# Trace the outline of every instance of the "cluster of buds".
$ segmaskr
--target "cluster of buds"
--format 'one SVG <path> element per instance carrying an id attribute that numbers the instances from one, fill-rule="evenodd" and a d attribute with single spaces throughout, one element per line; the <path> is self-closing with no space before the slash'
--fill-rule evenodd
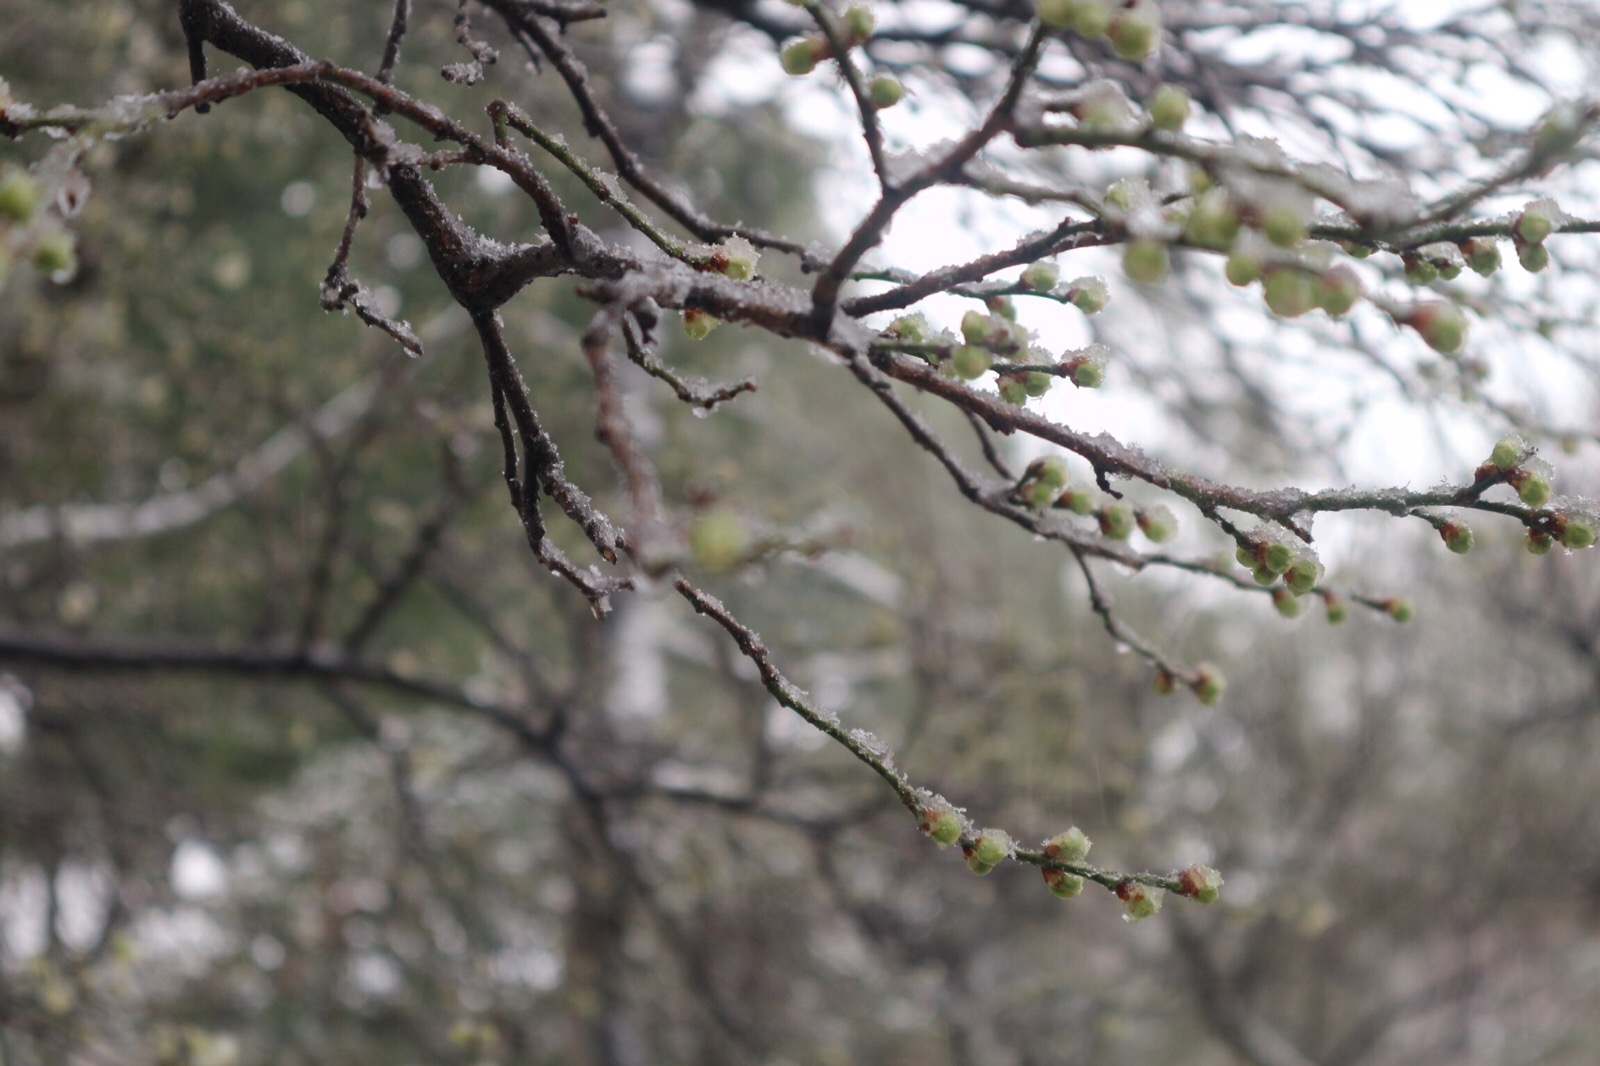
<path id="1" fill-rule="evenodd" d="M 1053 862 L 1078 865 L 1083 863 L 1092 846 L 1091 840 L 1076 826 L 1046 841 L 1042 849 L 1046 858 Z M 1080 895 L 1085 885 L 1083 877 L 1061 869 L 1043 868 L 1042 872 L 1044 880 L 1051 892 L 1059 898 L 1070 899 Z"/>
<path id="2" fill-rule="evenodd" d="M 1263 537 L 1258 539 L 1244 539 L 1239 542 L 1236 552 L 1238 563 L 1251 569 L 1256 584 L 1270 586 L 1281 578 L 1285 589 L 1294 596 L 1301 596 L 1313 590 L 1324 575 L 1324 568 L 1312 550 L 1302 543 Z"/>
<path id="3" fill-rule="evenodd" d="M 1549 254 L 1543 242 L 1566 220 L 1566 216 L 1553 199 L 1543 198 L 1528 203 L 1514 221 L 1513 237 L 1520 263 L 1529 272 L 1541 272 L 1549 264 Z"/>
<path id="4" fill-rule="evenodd" d="M 1107 38 L 1116 54 L 1129 61 L 1140 61 L 1155 53 L 1159 46 L 1162 26 L 1160 11 L 1153 0 L 1037 0 L 1036 8 L 1039 19 L 1048 26 L 1069 30 L 1085 38 Z"/>
<path id="5" fill-rule="evenodd" d="M 780 63 L 785 72 L 796 77 L 808 75 L 823 61 L 833 57 L 832 47 L 826 36 L 812 35 L 792 41 L 780 50 Z M 853 4 L 839 16 L 838 29 L 844 48 L 856 47 L 870 39 L 875 30 L 875 17 L 868 7 Z M 881 74 L 871 78 L 866 87 L 866 97 L 874 109 L 880 110 L 895 106 L 904 98 L 906 91 L 900 80 L 890 74 Z"/>
<path id="6" fill-rule="evenodd" d="M 1454 244 L 1446 242 L 1435 242 L 1401 253 L 1401 259 L 1407 278 L 1415 284 L 1425 285 L 1439 279 L 1455 280 L 1468 264 L 1462 249 Z"/>
<path id="7" fill-rule="evenodd" d="M 1496 442 L 1487 461 L 1478 468 L 1474 475 L 1479 479 L 1489 476 L 1499 476 L 1512 486 L 1524 504 L 1534 508 L 1541 508 L 1550 500 L 1555 469 L 1548 462 L 1533 455 L 1531 446 L 1518 434 L 1508 434 Z"/>
<path id="8" fill-rule="evenodd" d="M 1059 270 L 1054 263 L 1040 261 L 1029 265 L 1020 275 L 1018 285 L 1023 291 L 1065 299 L 1086 314 L 1095 314 L 1104 308 L 1109 301 L 1109 293 L 1104 281 L 1097 277 L 1085 276 L 1064 284 L 1060 281 Z"/>
<path id="9" fill-rule="evenodd" d="M 73 235 L 54 218 L 41 218 L 39 208 L 45 197 L 37 179 L 25 169 L 9 167 L 0 172 L 0 287 L 3 287 L 10 260 L 18 253 L 43 274 L 58 283 L 68 281 L 77 270 L 77 253 Z"/>
<path id="10" fill-rule="evenodd" d="M 1030 506 L 1042 510 L 1050 507 L 1067 484 L 1067 468 L 1059 458 L 1049 457 L 1032 460 L 1028 466 L 1015 491 L 1017 496 Z"/>

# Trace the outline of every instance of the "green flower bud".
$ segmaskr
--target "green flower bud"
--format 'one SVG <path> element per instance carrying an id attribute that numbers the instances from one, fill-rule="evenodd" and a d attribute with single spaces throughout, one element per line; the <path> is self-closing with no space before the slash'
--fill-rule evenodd
<path id="1" fill-rule="evenodd" d="M 757 263 L 760 257 L 759 251 L 746 239 L 738 236 L 726 239 L 715 249 L 712 261 L 724 275 L 735 280 L 748 280 L 754 277 Z"/>
<path id="2" fill-rule="evenodd" d="M 1025 405 L 1029 395 L 1023 379 L 1014 375 L 1000 375 L 997 384 L 998 394 L 1004 402 L 1019 407 Z"/>
<path id="3" fill-rule="evenodd" d="M 1028 397 L 1040 397 L 1046 395 L 1052 387 L 1055 379 L 1053 375 L 1038 371 L 1029 371 L 1023 379 L 1024 391 Z"/>
<path id="4" fill-rule="evenodd" d="M 972 849 L 974 858 L 980 863 L 992 867 L 1010 856 L 1013 848 L 1013 843 L 1008 833 L 999 829 L 985 829 L 977 836 Z"/>
<path id="5" fill-rule="evenodd" d="M 1363 259 L 1370 257 L 1376 251 L 1373 246 L 1352 241 L 1340 241 L 1340 247 L 1344 252 L 1354 258 Z"/>
<path id="6" fill-rule="evenodd" d="M 1017 312 L 1014 301 L 1007 295 L 993 295 L 986 298 L 985 303 L 991 314 L 991 324 L 993 331 L 990 337 L 991 344 L 996 344 L 1001 337 L 1009 335 L 1010 331 L 1006 324 L 1007 322 L 1014 323 L 1017 319 Z M 996 322 L 994 318 L 1004 319 L 1006 322 Z"/>
<path id="7" fill-rule="evenodd" d="M 1271 595 L 1273 606 L 1281 616 L 1287 619 L 1297 618 L 1304 611 L 1304 601 L 1296 596 L 1286 588 L 1280 587 L 1272 590 Z"/>
<path id="8" fill-rule="evenodd" d="M 1283 574 L 1293 565 L 1297 557 L 1297 552 L 1294 546 L 1288 543 L 1280 541 L 1275 541 L 1266 545 L 1261 555 L 1261 562 L 1264 567 L 1275 574 Z"/>
<path id="9" fill-rule="evenodd" d="M 1548 501 L 1551 495 L 1554 475 L 1554 468 L 1544 460 L 1530 456 L 1522 461 L 1510 476 L 1510 482 L 1524 504 L 1530 507 L 1537 508 L 1543 507 Z"/>
<path id="10" fill-rule="evenodd" d="M 1071 379 L 1076 386 L 1082 388 L 1097 388 L 1103 383 L 1105 370 L 1103 362 L 1096 361 L 1091 359 L 1085 359 L 1077 362 L 1071 372 Z"/>
<path id="11" fill-rule="evenodd" d="M 1582 515 L 1570 514 L 1561 516 L 1557 520 L 1560 541 L 1564 547 L 1573 550 L 1587 548 L 1595 544 L 1597 537 L 1596 523 L 1592 518 Z"/>
<path id="12" fill-rule="evenodd" d="M 720 324 L 720 320 L 706 312 L 693 308 L 685 308 L 682 312 L 682 323 L 684 332 L 689 339 L 698 341 L 706 338 L 712 330 Z"/>
<path id="13" fill-rule="evenodd" d="M 1528 244 L 1539 245 L 1554 232 L 1556 224 L 1562 213 L 1553 200 L 1546 198 L 1531 202 L 1526 206 L 1518 218 L 1515 225 L 1516 234 Z"/>
<path id="14" fill-rule="evenodd" d="M 1036 480 L 1054 489 L 1061 489 L 1067 484 L 1068 470 L 1064 462 L 1057 457 L 1045 457 L 1031 461 L 1025 472 L 1025 479 Z"/>
<path id="15" fill-rule="evenodd" d="M 1097 277 L 1083 277 L 1074 281 L 1068 291 L 1068 300 L 1085 314 L 1095 314 L 1104 308 L 1109 301 L 1109 293 L 1105 282 Z"/>
<path id="16" fill-rule="evenodd" d="M 1135 526 L 1133 510 L 1127 504 L 1113 503 L 1101 508 L 1097 516 L 1102 535 L 1113 540 L 1125 540 L 1129 538 Z"/>
<path id="17" fill-rule="evenodd" d="M 1498 244 L 1492 237 L 1475 237 L 1462 242 L 1460 248 L 1469 266 L 1478 274 L 1486 277 L 1498 270 L 1501 264 L 1501 255 Z"/>
<path id="18" fill-rule="evenodd" d="M 1541 244 L 1524 244 L 1518 250 L 1519 262 L 1524 269 L 1531 273 L 1542 272 L 1550 263 L 1549 251 Z"/>
<path id="19" fill-rule="evenodd" d="M 1142 284 L 1158 284 L 1164 280 L 1170 268 L 1170 258 L 1166 246 L 1158 241 L 1142 239 L 1130 242 L 1126 247 L 1123 258 L 1123 269 L 1129 279 Z"/>
<path id="20" fill-rule="evenodd" d="M 1415 284 L 1420 285 L 1430 284 L 1438 278 L 1439 272 L 1437 266 L 1425 258 L 1407 253 L 1402 257 L 1406 277 Z"/>
<path id="21" fill-rule="evenodd" d="M 1529 449 L 1525 440 L 1519 434 L 1508 434 L 1497 441 L 1488 460 L 1489 464 L 1500 470 L 1511 470 L 1528 454 Z"/>
<path id="22" fill-rule="evenodd" d="M 36 269 L 57 281 L 64 280 L 77 270 L 77 258 L 73 238 L 68 232 L 56 231 L 45 235 L 35 243 L 32 253 L 32 261 Z"/>
<path id="23" fill-rule="evenodd" d="M 1266 275 L 1263 287 L 1263 297 L 1266 304 L 1273 313 L 1286 318 L 1297 317 L 1309 311 L 1315 306 L 1315 302 L 1311 277 L 1305 272 L 1295 267 L 1279 267 L 1270 270 Z"/>
<path id="24" fill-rule="evenodd" d="M 1230 283 L 1237 287 L 1244 287 L 1257 280 L 1261 274 L 1261 261 L 1256 255 L 1242 250 L 1235 250 L 1226 258 L 1225 275 Z"/>
<path id="25" fill-rule="evenodd" d="M 1047 293 L 1052 291 L 1059 282 L 1059 271 L 1055 264 L 1047 262 L 1036 262 L 1027 267 L 1020 276 L 1020 284 L 1025 288 L 1037 293 Z"/>
<path id="26" fill-rule="evenodd" d="M 1252 545 L 1240 544 L 1236 548 L 1235 558 L 1240 565 L 1253 570 L 1260 565 L 1255 549 Z"/>
<path id="27" fill-rule="evenodd" d="M 939 847 L 944 848 L 954 844 L 960 837 L 965 827 L 964 820 L 959 813 L 947 803 L 940 802 L 922 810 L 918 825 Z"/>
<path id="28" fill-rule="evenodd" d="M 1078 0 L 1037 0 L 1036 13 L 1041 22 L 1054 28 L 1068 28 L 1072 26 L 1078 5 Z"/>
<path id="29" fill-rule="evenodd" d="M 1170 509 L 1164 505 L 1157 505 L 1149 508 L 1141 509 L 1137 512 L 1137 522 L 1140 529 L 1148 539 L 1155 543 L 1163 543 L 1172 539 L 1177 533 L 1178 525 L 1176 517 Z"/>
<path id="30" fill-rule="evenodd" d="M 1071 29 L 1081 36 L 1088 38 L 1098 37 L 1106 33 L 1112 21 L 1112 0 L 1075 0 L 1071 20 Z"/>
<path id="31" fill-rule="evenodd" d="M 1267 587 L 1274 585 L 1280 576 L 1265 566 L 1257 566 L 1252 573 L 1252 578 L 1258 586 Z"/>
<path id="32" fill-rule="evenodd" d="M 1170 131 L 1179 131 L 1186 122 L 1190 112 L 1191 100 L 1188 93 L 1180 87 L 1169 85 L 1161 85 L 1152 96 L 1147 107 L 1151 122 L 1155 128 Z"/>
<path id="33" fill-rule="evenodd" d="M 1064 871 L 1045 868 L 1042 872 L 1045 881 L 1052 894 L 1061 899 L 1073 899 L 1080 895 L 1085 887 L 1084 878 Z"/>
<path id="34" fill-rule="evenodd" d="M 956 374 L 965 380 L 973 380 L 982 376 L 992 365 L 993 355 L 987 348 L 969 344 L 957 347 L 952 355 L 952 366 Z"/>
<path id="35" fill-rule="evenodd" d="M 960 325 L 962 336 L 969 345 L 987 346 L 991 341 L 994 330 L 994 322 L 990 315 L 974 310 L 969 310 L 964 315 Z"/>
<path id="36" fill-rule="evenodd" d="M 1279 247 L 1292 248 L 1305 240 L 1307 235 L 1307 224 L 1300 211 L 1289 205 L 1279 204 L 1271 207 L 1266 211 L 1262 219 L 1262 231 L 1268 241 Z"/>
<path id="37" fill-rule="evenodd" d="M 986 864 L 977 859 L 976 855 L 970 850 L 964 853 L 967 866 L 971 872 L 980 876 L 987 876 L 994 868 L 994 864 Z"/>
<path id="38" fill-rule="evenodd" d="M 1516 484 L 1516 490 L 1523 503 L 1531 507 L 1538 508 L 1543 507 L 1549 500 L 1551 493 L 1551 486 L 1548 479 L 1534 475 L 1521 478 Z"/>
<path id="39" fill-rule="evenodd" d="M 1335 625 L 1343 623 L 1348 618 L 1348 607 L 1345 600 L 1330 592 L 1323 593 L 1327 623 Z"/>
<path id="40" fill-rule="evenodd" d="M 1085 516 L 1094 513 L 1097 507 L 1097 499 L 1095 494 L 1089 489 L 1082 487 L 1068 487 L 1057 498 L 1054 505 L 1057 508 L 1065 509 L 1076 515 Z"/>
<path id="41" fill-rule="evenodd" d="M 875 28 L 875 17 L 870 9 L 861 5 L 854 5 L 845 10 L 841 18 L 841 25 L 847 38 L 853 43 L 859 43 L 869 39 Z"/>
<path id="42" fill-rule="evenodd" d="M 697 565 L 712 573 L 728 571 L 744 560 L 750 551 L 750 535 L 744 520 L 733 511 L 723 508 L 715 508 L 700 516 L 689 532 L 689 545 L 692 556 Z"/>
<path id="43" fill-rule="evenodd" d="M 891 322 L 886 332 L 895 337 L 909 342 L 923 342 L 931 336 L 932 330 L 924 314 L 918 312 L 899 317 Z"/>
<path id="44" fill-rule="evenodd" d="M 827 46 L 825 41 L 814 38 L 804 38 L 787 44 L 780 52 L 780 63 L 783 70 L 791 76 L 802 76 L 810 74 L 826 54 Z"/>
<path id="45" fill-rule="evenodd" d="M 1317 278 L 1314 287 L 1314 301 L 1331 317 L 1337 318 L 1347 313 L 1354 305 L 1360 294 L 1360 283 L 1354 272 L 1347 267 L 1340 265 L 1332 268 Z"/>
<path id="46" fill-rule="evenodd" d="M 1220 897 L 1220 888 L 1224 884 L 1224 880 L 1218 871 L 1211 867 L 1203 865 L 1194 865 L 1180 872 L 1178 876 L 1181 894 L 1202 904 L 1215 903 Z"/>
<path id="47" fill-rule="evenodd" d="M 874 108 L 881 110 L 896 106 L 904 97 L 906 91 L 903 84 L 896 78 L 890 75 L 877 75 L 868 83 L 868 97 Z"/>
<path id="48" fill-rule="evenodd" d="M 1132 881 L 1125 881 L 1117 885 L 1115 892 L 1124 905 L 1124 920 L 1132 924 L 1139 922 L 1154 915 L 1160 911 L 1165 893 L 1165 889 L 1140 884 Z"/>
<path id="49" fill-rule="evenodd" d="M 1046 841 L 1043 850 L 1047 858 L 1060 862 L 1076 864 L 1084 861 L 1092 847 L 1092 843 L 1079 827 L 1074 826 Z"/>
<path id="50" fill-rule="evenodd" d="M 1384 601 L 1382 606 L 1385 611 L 1395 622 L 1403 624 L 1412 620 L 1415 615 L 1415 609 L 1409 601 L 1402 598 L 1391 598 Z"/>
<path id="51" fill-rule="evenodd" d="M 13 168 L 6 171 L 0 178 L 0 215 L 26 225 L 31 220 L 40 198 L 38 183 L 27 171 Z"/>
<path id="52" fill-rule="evenodd" d="M 1324 568 L 1318 560 L 1307 555 L 1300 555 L 1283 574 L 1286 589 L 1297 596 L 1303 595 L 1313 590 L 1324 575 Z"/>
<path id="53" fill-rule="evenodd" d="M 1192 244 L 1202 247 L 1221 249 L 1232 246 L 1240 228 L 1240 219 L 1237 211 L 1225 191 L 1214 189 L 1197 197 L 1193 207 L 1185 221 L 1185 237 Z"/>
<path id="54" fill-rule="evenodd" d="M 1450 551 L 1457 554 L 1467 554 L 1474 545 L 1475 538 L 1472 529 L 1462 524 L 1454 522 L 1447 522 L 1439 531 L 1442 538 Z"/>
<path id="55" fill-rule="evenodd" d="M 1160 11 L 1154 5 L 1142 1 L 1117 16 L 1110 25 L 1108 30 L 1113 49 L 1122 58 L 1132 61 L 1140 61 L 1153 54 L 1159 44 L 1161 25 Z"/>
<path id="56" fill-rule="evenodd" d="M 1197 670 L 1196 675 L 1190 686 L 1193 693 L 1202 703 L 1208 706 L 1216 705 L 1226 689 L 1226 679 L 1219 669 L 1209 664 L 1202 664 Z"/>
<path id="57" fill-rule="evenodd" d="M 1555 539 L 1548 533 L 1540 530 L 1530 528 L 1527 532 L 1526 548 L 1530 554 L 1542 556 L 1549 553 Z"/>
<path id="58" fill-rule="evenodd" d="M 1431 348 L 1444 354 L 1450 354 L 1460 350 L 1466 338 L 1467 321 L 1463 312 L 1453 303 L 1442 301 L 1433 301 L 1416 305 L 1405 323 L 1413 327 Z"/>

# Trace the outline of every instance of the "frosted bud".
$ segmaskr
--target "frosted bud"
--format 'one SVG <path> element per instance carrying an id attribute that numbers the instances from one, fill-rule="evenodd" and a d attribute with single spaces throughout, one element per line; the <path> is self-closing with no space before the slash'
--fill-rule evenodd
<path id="1" fill-rule="evenodd" d="M 1054 861 L 1076 864 L 1084 862 L 1093 844 L 1079 827 L 1073 826 L 1066 831 L 1046 841 L 1043 848 L 1045 856 Z"/>
<path id="2" fill-rule="evenodd" d="M 1178 521 L 1170 508 L 1164 505 L 1156 505 L 1151 507 L 1140 509 L 1137 514 L 1137 524 L 1146 537 L 1154 543 L 1163 543 L 1170 540 L 1176 535 L 1178 528 Z"/>
<path id="3" fill-rule="evenodd" d="M 1194 865 L 1180 872 L 1178 876 L 1181 894 L 1203 904 L 1215 903 L 1220 897 L 1220 888 L 1225 882 L 1220 873 L 1212 867 L 1204 865 Z"/>
<path id="4" fill-rule="evenodd" d="M 1067 293 L 1069 301 L 1086 314 L 1095 314 L 1104 308 L 1109 301 L 1109 293 L 1105 282 L 1099 277 L 1086 276 L 1077 279 L 1071 283 Z"/>
<path id="5" fill-rule="evenodd" d="M 1160 912 L 1165 893 L 1165 889 L 1145 885 L 1132 881 L 1125 881 L 1118 884 L 1115 890 L 1117 897 L 1124 903 L 1124 920 L 1132 924 L 1142 921 Z"/>

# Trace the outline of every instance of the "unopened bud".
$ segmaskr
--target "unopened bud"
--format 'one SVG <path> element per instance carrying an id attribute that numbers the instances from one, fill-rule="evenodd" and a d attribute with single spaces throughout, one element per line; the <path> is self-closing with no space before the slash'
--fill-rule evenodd
<path id="1" fill-rule="evenodd" d="M 1295 619 L 1304 611 L 1304 601 L 1297 597 L 1286 588 L 1280 587 L 1272 590 L 1271 596 L 1273 605 L 1277 612 L 1286 619 Z"/>
<path id="2" fill-rule="evenodd" d="M 1097 516 L 1102 535 L 1112 540 L 1126 540 L 1131 534 L 1135 525 L 1132 508 L 1123 503 L 1113 503 L 1102 508 Z"/>
<path id="3" fill-rule="evenodd" d="M 1557 223 L 1563 216 L 1561 209 L 1548 197 L 1528 203 L 1518 218 L 1515 227 L 1517 235 L 1528 244 L 1537 245 L 1542 243 L 1554 230 Z"/>
<path id="4" fill-rule="evenodd" d="M 1023 288 L 1040 293 L 1050 293 L 1059 282 L 1059 271 L 1055 264 L 1047 262 L 1035 262 L 1024 269 L 1020 276 L 1020 283 Z"/>
<path id="5" fill-rule="evenodd" d="M 1278 267 L 1267 272 L 1263 285 L 1263 300 L 1273 313 L 1286 318 L 1294 318 L 1306 313 L 1316 306 L 1311 278 L 1305 271 L 1294 267 Z"/>
<path id="6" fill-rule="evenodd" d="M 1156 543 L 1163 543 L 1170 540 L 1176 535 L 1178 528 L 1177 520 L 1171 509 L 1163 505 L 1156 505 L 1152 507 L 1140 509 L 1137 513 L 1137 523 L 1140 529 L 1149 540 Z"/>
<path id="7" fill-rule="evenodd" d="M 720 324 L 720 320 L 706 312 L 693 308 L 685 308 L 682 313 L 682 324 L 685 335 L 692 340 L 703 340 Z"/>
<path id="8" fill-rule="evenodd" d="M 1161 85 L 1152 96 L 1148 104 L 1148 110 L 1152 125 L 1158 129 L 1173 131 L 1181 130 L 1189 115 L 1191 104 L 1189 94 L 1181 88 L 1173 85 Z"/>
<path id="9" fill-rule="evenodd" d="M 841 16 L 841 25 L 848 39 L 853 43 L 859 43 L 869 39 L 875 28 L 875 17 L 870 9 L 861 5 L 855 5 L 846 9 Z"/>
<path id="10" fill-rule="evenodd" d="M 938 802 L 924 809 L 919 817 L 919 828 L 940 847 L 944 848 L 954 844 L 960 837 L 965 827 L 965 821 L 957 810 L 946 802 Z"/>
<path id="11" fill-rule="evenodd" d="M 1218 871 L 1207 865 L 1194 865 L 1180 872 L 1178 876 L 1181 894 L 1202 904 L 1215 903 L 1220 897 L 1220 888 L 1224 884 L 1224 880 Z"/>
<path id="12" fill-rule="evenodd" d="M 1556 527 L 1561 544 L 1572 551 L 1594 546 L 1597 538 L 1596 520 L 1584 515 L 1570 514 L 1557 517 Z"/>
<path id="13" fill-rule="evenodd" d="M 1109 303 L 1109 293 L 1105 283 L 1100 277 L 1083 277 L 1072 282 L 1068 292 L 1068 298 L 1071 303 L 1086 314 L 1096 314 Z"/>
<path id="14" fill-rule="evenodd" d="M 1170 268 L 1170 257 L 1166 246 L 1162 242 L 1146 239 L 1141 239 L 1130 242 L 1124 251 L 1123 262 L 1124 271 L 1129 279 L 1142 284 L 1158 284 L 1165 279 Z"/>
<path id="15" fill-rule="evenodd" d="M 1124 904 L 1124 920 L 1132 924 L 1137 923 L 1158 913 L 1161 908 L 1165 892 L 1163 888 L 1148 886 L 1132 881 L 1123 881 L 1116 886 L 1115 893 Z"/>
<path id="16" fill-rule="evenodd" d="M 1065 509 L 1076 515 L 1086 516 L 1094 512 L 1097 506 L 1097 499 L 1095 493 L 1083 486 L 1074 486 L 1066 489 L 1057 497 L 1054 506 L 1058 508 Z"/>
<path id="17" fill-rule="evenodd" d="M 1287 204 L 1277 204 L 1267 210 L 1261 220 L 1262 232 L 1271 243 L 1277 246 L 1287 248 L 1293 247 L 1304 241 L 1307 235 L 1306 221 L 1299 210 Z"/>
<path id="18" fill-rule="evenodd" d="M 1455 522 L 1448 522 L 1438 530 L 1442 538 L 1450 551 L 1457 554 L 1466 554 L 1472 549 L 1475 539 L 1473 532 L 1468 526 Z"/>
<path id="19" fill-rule="evenodd" d="M 1548 533 L 1542 530 L 1530 528 L 1527 532 L 1526 548 L 1531 555 L 1547 555 L 1554 543 L 1554 538 Z"/>
<path id="20" fill-rule="evenodd" d="M 1509 434 L 1497 440 L 1489 458 L 1489 464 L 1500 470 L 1511 470 L 1528 454 L 1529 449 L 1525 440 L 1518 434 Z"/>
<path id="21" fill-rule="evenodd" d="M 827 53 L 826 41 L 814 38 L 805 38 L 789 43 L 780 52 L 780 63 L 784 71 L 791 76 L 803 76 L 812 73 L 820 61 Z"/>
<path id="22" fill-rule="evenodd" d="M 1191 690 L 1201 703 L 1210 706 L 1218 702 L 1225 691 L 1226 681 L 1220 670 L 1214 666 L 1203 663 L 1197 670 L 1195 678 L 1191 683 Z"/>
<path id="23" fill-rule="evenodd" d="M 1045 842 L 1043 850 L 1046 857 L 1053 861 L 1076 864 L 1084 862 L 1093 844 L 1079 827 L 1075 826 Z"/>
<path id="24" fill-rule="evenodd" d="M 982 376 L 992 365 L 993 355 L 987 348 L 969 344 L 957 347 L 952 356 L 952 367 L 957 375 L 965 380 L 973 380 Z"/>
<path id="25" fill-rule="evenodd" d="M 1139 1 L 1116 17 L 1109 27 L 1108 31 L 1113 48 L 1120 57 L 1132 61 L 1142 60 L 1154 53 L 1159 44 L 1161 28 L 1161 16 L 1158 8 L 1145 0 Z"/>
<path id="26" fill-rule="evenodd" d="M 1384 601 L 1382 605 L 1384 610 L 1395 622 L 1403 624 L 1412 620 L 1415 615 L 1414 607 L 1408 600 L 1401 598 L 1391 598 Z"/>
<path id="27" fill-rule="evenodd" d="M 1547 462 L 1537 457 L 1530 457 L 1523 460 L 1511 474 L 1509 480 L 1519 497 L 1525 505 L 1535 508 L 1543 507 L 1550 499 L 1555 469 Z"/>
<path id="28" fill-rule="evenodd" d="M 881 110 L 896 106 L 904 97 L 906 91 L 902 81 L 890 75 L 877 75 L 868 83 L 868 97 L 874 108 Z"/>
<path id="29" fill-rule="evenodd" d="M 1501 255 L 1498 244 L 1492 237 L 1475 237 L 1461 243 L 1461 250 L 1469 266 L 1478 274 L 1486 277 L 1496 272 L 1501 264 Z"/>
<path id="30" fill-rule="evenodd" d="M 13 168 L 6 171 L 0 178 L 0 215 L 11 219 L 16 222 L 26 224 L 31 220 L 40 198 L 40 192 L 36 180 L 25 170 Z"/>
<path id="31" fill-rule="evenodd" d="M 1530 273 L 1540 273 L 1550 264 L 1550 254 L 1543 244 L 1523 244 L 1518 250 L 1519 264 Z"/>
<path id="32" fill-rule="evenodd" d="M 1406 324 L 1411 325 L 1431 348 L 1444 354 L 1454 353 L 1461 348 L 1466 338 L 1467 322 L 1465 315 L 1455 304 L 1444 301 L 1432 301 L 1417 305 L 1406 320 Z"/>
<path id="33" fill-rule="evenodd" d="M 1331 317 L 1338 318 L 1347 313 L 1354 305 L 1360 294 L 1360 283 L 1354 272 L 1346 266 L 1340 265 L 1333 267 L 1318 277 L 1314 285 L 1314 301 Z"/>
<path id="34" fill-rule="evenodd" d="M 1348 618 L 1348 606 L 1344 599 L 1330 592 L 1323 592 L 1327 623 L 1335 625 L 1343 623 Z"/>
<path id="35" fill-rule="evenodd" d="M 1225 267 L 1225 275 L 1230 284 L 1239 287 L 1247 286 L 1258 279 L 1261 274 L 1261 261 L 1256 255 L 1242 250 L 1235 250 L 1228 255 Z"/>
<path id="36" fill-rule="evenodd" d="M 1046 868 L 1042 872 L 1044 880 L 1052 894 L 1063 899 L 1073 899 L 1080 895 L 1085 887 L 1085 883 L 1082 877 L 1064 871 Z"/>

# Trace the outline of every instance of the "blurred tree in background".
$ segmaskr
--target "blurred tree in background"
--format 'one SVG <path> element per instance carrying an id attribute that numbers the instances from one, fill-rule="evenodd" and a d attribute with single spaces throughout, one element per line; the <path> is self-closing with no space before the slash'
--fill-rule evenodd
<path id="1" fill-rule="evenodd" d="M 0 608 L 0 1063 L 1023 1063 L 1104 1061 L 1287 1064 L 1593 1062 L 1600 986 L 1600 580 L 1580 550 L 1595 539 L 1600 382 L 1593 107 L 1600 19 L 1587 5 L 1048 0 L 1030 4 L 430 3 L 0 2 Z M 958 837 L 967 865 L 926 839 Z"/>

